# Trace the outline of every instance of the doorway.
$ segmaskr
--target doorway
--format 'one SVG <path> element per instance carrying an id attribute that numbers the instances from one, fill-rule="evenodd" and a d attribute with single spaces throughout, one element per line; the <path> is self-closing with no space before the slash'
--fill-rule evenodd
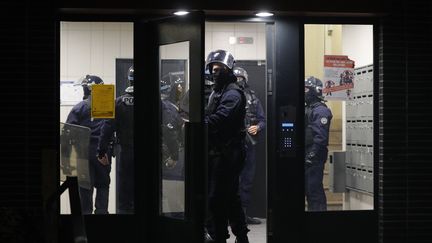
<path id="1" fill-rule="evenodd" d="M 88 90 L 82 82 L 86 75 L 96 76 L 102 79 L 104 85 L 111 84 L 115 85 L 116 97 L 123 95 L 128 85 L 127 72 L 129 67 L 133 65 L 133 22 L 82 22 L 62 21 L 60 27 L 60 122 L 65 122 L 83 126 L 82 124 L 101 127 L 101 123 L 90 121 L 90 114 L 85 113 L 90 111 L 83 108 L 79 108 L 78 105 L 85 101 L 84 94 L 84 90 Z M 104 197 L 106 197 L 107 203 L 106 211 L 110 214 L 117 214 L 118 197 L 117 178 L 119 169 L 118 166 L 120 158 L 114 155 L 111 161 L 109 176 L 107 184 L 109 190 Z M 62 194 L 60 212 L 63 214 L 69 214 L 70 210 L 68 193 Z M 106 168 L 100 168 L 96 165 L 89 163 L 89 169 L 92 173 L 91 178 L 93 180 L 100 177 L 99 172 Z M 95 214 L 97 188 L 89 201 L 93 201 L 92 209 L 87 212 L 89 214 Z M 100 133 L 95 128 L 92 132 L 92 143 L 97 147 L 97 137 Z"/>
<path id="2" fill-rule="evenodd" d="M 267 242 L 267 166 L 267 130 L 266 126 L 267 122 L 267 59 L 270 51 L 267 50 L 267 23 L 261 22 L 215 22 L 207 21 L 205 24 L 205 54 L 220 49 L 228 51 L 233 55 L 236 61 L 235 67 L 240 67 L 247 71 L 248 79 L 247 83 L 248 89 L 253 91 L 253 99 L 258 101 L 258 110 L 262 111 L 263 120 L 260 124 L 262 127 L 254 139 L 256 143 L 252 145 L 247 139 L 248 153 L 251 157 L 246 159 L 246 163 L 240 177 L 240 187 L 239 191 L 241 200 L 248 218 L 250 232 L 248 234 L 250 242 Z M 228 242 L 234 242 L 235 238 L 232 234 Z M 251 107 L 251 112 L 256 109 Z"/>

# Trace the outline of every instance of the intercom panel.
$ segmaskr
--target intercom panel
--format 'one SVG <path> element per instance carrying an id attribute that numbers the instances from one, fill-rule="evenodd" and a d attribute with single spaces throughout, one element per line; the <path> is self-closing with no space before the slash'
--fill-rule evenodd
<path id="1" fill-rule="evenodd" d="M 283 106 L 279 108 L 279 152 L 281 157 L 294 157 L 296 150 L 296 141 L 295 137 L 296 133 L 296 107 L 289 105 L 287 106 Z"/>

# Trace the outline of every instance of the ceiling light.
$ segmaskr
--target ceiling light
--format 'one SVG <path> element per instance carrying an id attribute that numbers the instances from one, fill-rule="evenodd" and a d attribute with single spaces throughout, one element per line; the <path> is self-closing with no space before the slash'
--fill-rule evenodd
<path id="1" fill-rule="evenodd" d="M 187 11 L 180 10 L 182 11 L 178 11 L 174 12 L 174 15 L 181 16 L 189 14 L 189 12 Z"/>
<path id="2" fill-rule="evenodd" d="M 275 15 L 273 13 L 269 12 L 259 12 L 255 14 L 256 16 L 261 17 L 269 17 Z"/>

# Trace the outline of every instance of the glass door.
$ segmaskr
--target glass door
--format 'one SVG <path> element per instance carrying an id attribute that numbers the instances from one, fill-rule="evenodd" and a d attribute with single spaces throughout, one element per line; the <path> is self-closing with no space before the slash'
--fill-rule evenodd
<path id="1" fill-rule="evenodd" d="M 137 49 L 135 66 L 136 84 L 136 104 L 137 124 L 147 124 L 143 126 L 136 125 L 137 137 L 151 141 L 152 145 L 136 140 L 137 143 L 142 144 L 138 150 L 146 151 L 146 156 L 138 165 L 144 173 L 143 187 L 147 189 L 143 192 L 137 191 L 139 207 L 146 212 L 143 221 L 150 220 L 151 234 L 162 242 L 203 242 L 203 227 L 205 210 L 206 174 L 206 143 L 203 120 L 204 50 L 204 18 L 202 13 L 191 13 L 186 16 L 167 18 L 138 23 L 136 43 L 146 47 Z"/>

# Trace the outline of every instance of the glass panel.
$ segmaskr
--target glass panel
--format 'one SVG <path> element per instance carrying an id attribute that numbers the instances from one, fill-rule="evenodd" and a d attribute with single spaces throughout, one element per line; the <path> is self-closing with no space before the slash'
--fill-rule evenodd
<path id="1" fill-rule="evenodd" d="M 180 218 L 184 218 L 185 202 L 185 176 L 184 172 L 185 162 L 185 153 L 184 149 L 185 139 L 184 133 L 185 123 L 188 119 L 189 105 L 189 98 L 188 93 L 189 83 L 188 79 L 189 75 L 189 41 L 165 45 L 160 46 L 160 63 L 159 61 L 160 77 L 161 116 L 161 168 L 161 209 L 161 214 L 168 217 Z"/>
<path id="2" fill-rule="evenodd" d="M 61 181 L 65 181 L 67 176 L 77 176 L 78 178 L 79 186 L 87 189 L 91 188 L 89 172 L 89 152 L 88 148 L 90 139 L 90 129 L 86 127 L 79 126 L 70 124 L 60 123 L 60 175 Z"/>
<path id="3" fill-rule="evenodd" d="M 80 190 L 83 214 L 93 214 L 120 213 L 129 214 L 134 213 L 134 181 L 133 134 L 133 81 L 128 77 L 129 69 L 133 64 L 133 23 L 121 22 L 60 22 L 60 75 L 59 79 L 60 95 L 60 122 L 87 127 L 90 129 L 90 141 L 86 142 L 89 152 L 87 156 L 91 186 L 88 190 Z M 118 100 L 114 119 L 95 119 L 91 117 L 92 86 L 102 83 L 109 85 L 115 84 L 116 99 Z M 109 125 L 104 128 L 103 150 L 107 152 L 107 164 L 101 164 L 96 157 L 98 144 L 105 122 Z M 70 214 L 68 193 L 66 192 L 61 195 L 60 213 L 65 214 Z"/>
<path id="4" fill-rule="evenodd" d="M 310 211 L 341 210 L 358 210 L 373 209 L 374 196 L 373 185 L 374 156 L 373 125 L 374 116 L 373 109 L 373 88 L 374 82 L 373 71 L 373 25 L 305 25 L 305 129 L 306 142 L 305 147 L 305 210 Z"/>

